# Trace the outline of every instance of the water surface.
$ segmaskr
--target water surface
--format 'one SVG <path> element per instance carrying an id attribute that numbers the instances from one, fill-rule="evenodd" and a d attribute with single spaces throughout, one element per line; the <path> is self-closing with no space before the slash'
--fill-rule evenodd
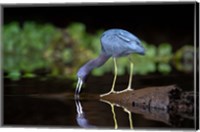
<path id="1" fill-rule="evenodd" d="M 188 129 L 194 129 L 194 115 L 185 115 L 177 113 L 176 114 L 162 111 L 144 111 L 142 112 L 137 110 L 131 111 L 127 108 L 98 99 L 100 94 L 104 93 L 110 89 L 112 81 L 112 76 L 108 75 L 103 77 L 90 77 L 87 84 L 82 90 L 80 99 L 74 99 L 74 88 L 76 83 L 74 81 L 59 79 L 50 79 L 52 78 L 44 79 L 39 78 L 27 79 L 23 79 L 19 81 L 11 81 L 4 78 L 4 120 L 3 122 L 5 126 L 41 127 L 53 127 L 76 128 L 89 128 L 94 129 L 98 128 L 107 129 L 168 129 L 179 129 L 183 130 Z M 179 86 L 184 90 L 193 90 L 193 75 L 187 74 L 181 75 L 177 75 L 159 76 L 138 76 L 133 79 L 133 87 L 137 89 L 149 86 L 158 86 L 175 84 Z M 123 76 L 118 78 L 116 88 L 118 90 L 125 88 L 128 82 L 128 76 Z"/>

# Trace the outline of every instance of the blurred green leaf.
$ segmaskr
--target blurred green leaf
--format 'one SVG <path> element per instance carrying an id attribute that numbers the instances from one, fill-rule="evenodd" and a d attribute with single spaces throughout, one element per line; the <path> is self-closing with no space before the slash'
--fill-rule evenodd
<path id="1" fill-rule="evenodd" d="M 36 75 L 32 73 L 26 73 L 22 76 L 26 78 L 31 78 L 36 77 Z"/>
<path id="2" fill-rule="evenodd" d="M 11 80 L 16 80 L 20 79 L 21 73 L 19 71 L 15 70 L 14 70 L 10 72 L 9 73 L 7 77 L 13 79 Z"/>
<path id="3" fill-rule="evenodd" d="M 63 51 L 62 55 L 62 59 L 63 58 L 65 62 L 70 63 L 71 62 L 73 58 L 72 54 L 72 50 L 68 48 L 67 48 Z"/>
<path id="4" fill-rule="evenodd" d="M 167 55 L 171 55 L 172 51 L 172 48 L 170 44 L 168 43 L 163 43 L 159 45 L 158 48 L 158 55 L 163 56 Z"/>
<path id="5" fill-rule="evenodd" d="M 161 73 L 166 74 L 168 74 L 171 70 L 171 68 L 169 64 L 163 63 L 159 63 L 158 65 L 158 69 Z"/>

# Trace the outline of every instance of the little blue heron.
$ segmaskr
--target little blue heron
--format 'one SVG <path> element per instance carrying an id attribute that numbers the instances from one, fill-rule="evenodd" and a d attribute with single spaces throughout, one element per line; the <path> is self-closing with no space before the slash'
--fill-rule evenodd
<path id="1" fill-rule="evenodd" d="M 87 76 L 94 68 L 102 66 L 110 57 L 112 57 L 114 62 L 114 77 L 112 87 L 110 91 L 110 92 L 107 93 L 100 96 L 104 96 L 113 93 L 115 93 L 114 89 L 117 76 L 117 67 L 116 58 L 129 55 L 130 54 L 135 53 L 143 55 L 145 54 L 145 50 L 143 46 L 141 44 L 140 40 L 135 36 L 129 32 L 125 30 L 121 29 L 109 29 L 103 33 L 100 40 L 101 42 L 101 52 L 99 56 L 95 59 L 91 60 L 81 67 L 77 73 L 78 79 L 77 88 L 76 86 L 75 96 L 78 96 L 80 92 L 83 83 L 86 80 Z M 130 62 L 130 74 L 128 87 L 124 90 L 131 90 L 132 77 L 133 67 L 133 62 Z"/>

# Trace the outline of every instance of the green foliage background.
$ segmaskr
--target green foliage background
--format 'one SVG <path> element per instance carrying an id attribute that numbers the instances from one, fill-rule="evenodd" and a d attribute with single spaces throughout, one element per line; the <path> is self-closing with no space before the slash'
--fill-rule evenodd
<path id="1" fill-rule="evenodd" d="M 100 43 L 100 37 L 104 30 L 102 28 L 94 33 L 90 33 L 86 32 L 86 26 L 81 23 L 73 23 L 64 29 L 60 29 L 50 24 L 40 24 L 33 22 L 25 22 L 21 27 L 18 22 L 13 22 L 3 26 L 3 69 L 6 77 L 16 80 L 20 79 L 22 77 L 34 77 L 38 76 L 37 70 L 43 70 L 49 71 L 44 75 L 49 76 L 65 77 L 75 79 L 77 70 L 85 63 L 89 60 L 94 58 L 98 56 L 100 52 L 101 48 Z M 182 48 L 173 53 L 172 45 L 168 43 L 162 43 L 158 46 L 142 41 L 142 45 L 143 44 L 146 50 L 145 56 L 135 55 L 136 54 L 131 55 L 131 59 L 135 65 L 134 70 L 134 74 L 145 75 L 155 72 L 159 72 L 163 74 L 169 74 L 172 69 L 172 63 L 176 69 L 181 71 L 188 72 L 192 72 L 192 66 L 189 62 L 193 60 L 193 47 L 188 45 L 183 46 Z M 109 61 L 103 66 L 92 71 L 92 74 L 96 76 L 100 76 L 104 74 L 113 70 L 113 63 L 110 58 Z M 117 60 L 119 70 L 119 75 L 124 75 L 129 69 L 129 61 L 126 56 Z"/>

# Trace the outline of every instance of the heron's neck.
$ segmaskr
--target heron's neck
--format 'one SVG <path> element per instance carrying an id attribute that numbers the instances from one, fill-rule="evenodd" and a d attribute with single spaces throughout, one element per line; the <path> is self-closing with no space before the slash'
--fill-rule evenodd
<path id="1" fill-rule="evenodd" d="M 89 71 L 90 73 L 94 68 L 102 66 L 110 57 L 111 56 L 104 55 L 102 52 L 97 58 L 92 60 L 85 64 L 82 68 L 84 68 L 84 69 L 89 75 Z"/>

